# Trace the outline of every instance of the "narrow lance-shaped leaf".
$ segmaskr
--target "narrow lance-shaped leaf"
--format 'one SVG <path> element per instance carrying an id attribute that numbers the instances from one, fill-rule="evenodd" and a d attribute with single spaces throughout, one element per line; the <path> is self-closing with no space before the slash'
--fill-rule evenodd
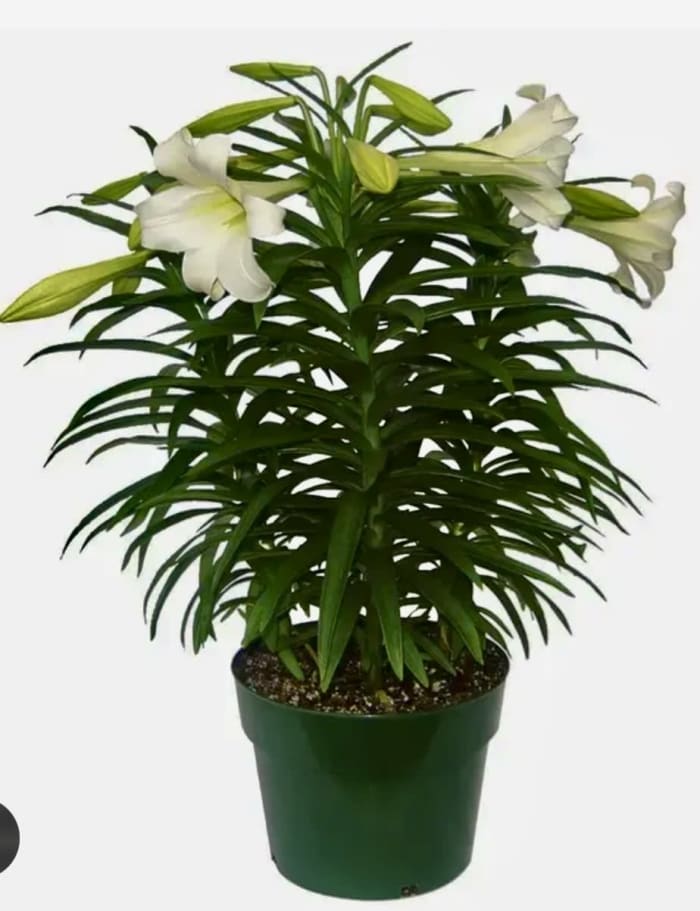
<path id="1" fill-rule="evenodd" d="M 352 491 L 343 495 L 340 499 L 331 529 L 320 601 L 320 613 L 318 643 L 319 666 L 321 689 L 327 690 L 345 648 L 340 621 L 344 593 L 347 586 L 356 550 L 362 533 L 367 507 L 367 497 L 364 492 Z"/>
<path id="2" fill-rule="evenodd" d="M 472 655 L 478 662 L 483 663 L 482 637 L 471 615 L 472 605 L 460 603 L 451 593 L 446 585 L 442 581 L 439 572 L 416 571 L 410 574 L 411 582 L 422 595 L 435 607 L 439 614 L 445 618 L 458 633 Z"/>
<path id="3" fill-rule="evenodd" d="M 429 681 L 422 656 L 418 647 L 413 637 L 410 624 L 403 625 L 403 644 L 404 658 L 406 666 L 420 684 L 426 688 L 429 686 Z"/>
<path id="4" fill-rule="evenodd" d="M 290 485 L 290 478 L 283 478 L 262 487 L 250 500 L 240 517 L 236 525 L 230 528 L 228 540 L 219 558 L 212 561 L 208 571 L 200 579 L 200 605 L 195 616 L 205 629 L 209 627 L 213 613 L 215 601 L 220 591 L 222 583 L 226 575 L 235 564 L 239 552 L 254 524 L 265 510 L 284 489 Z M 195 649 L 202 643 L 195 641 Z"/>
<path id="5" fill-rule="evenodd" d="M 113 181 L 98 188 L 88 194 L 83 194 L 83 203 L 87 205 L 96 206 L 107 204 L 110 201 L 120 200 L 137 188 L 142 186 L 144 178 L 147 176 L 148 172 L 143 171 L 133 175 Z"/>
<path id="6" fill-rule="evenodd" d="M 320 650 L 318 655 L 319 673 L 321 677 L 321 689 L 325 692 L 329 688 L 338 663 L 345 651 L 353 631 L 357 624 L 361 605 L 361 595 L 365 591 L 364 587 L 351 584 L 346 589 L 334 618 L 335 623 L 331 648 L 332 664 L 322 666 Z"/>
<path id="7" fill-rule="evenodd" d="M 391 550 L 387 548 L 377 549 L 368 547 L 365 556 L 373 606 L 379 617 L 385 649 L 392 668 L 398 679 L 403 679 L 403 639 L 401 630 L 400 597 Z"/>
<path id="8" fill-rule="evenodd" d="M 319 535 L 309 540 L 282 561 L 247 615 L 246 632 L 243 645 L 249 645 L 272 620 L 279 604 L 298 577 L 323 557 L 325 546 L 325 538 Z"/>
<path id="9" fill-rule="evenodd" d="M 124 222 L 120 220 L 100 213 L 74 206 L 56 205 L 47 208 L 36 214 L 41 215 L 56 212 L 71 215 L 94 225 L 105 228 L 126 237 L 129 233 L 130 226 L 128 222 Z"/>

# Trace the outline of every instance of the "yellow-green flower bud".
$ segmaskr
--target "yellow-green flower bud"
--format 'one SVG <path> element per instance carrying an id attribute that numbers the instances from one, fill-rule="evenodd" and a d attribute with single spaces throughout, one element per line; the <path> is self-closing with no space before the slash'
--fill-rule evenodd
<path id="1" fill-rule="evenodd" d="M 622 218 L 632 218 L 639 215 L 639 211 L 634 207 L 622 199 L 606 192 L 578 185 L 565 185 L 559 188 L 572 207 L 572 214 L 600 221 L 616 220 Z"/>
<path id="2" fill-rule="evenodd" d="M 79 304 L 106 285 L 144 264 L 154 254 L 149 251 L 139 251 L 127 255 L 61 272 L 45 278 L 31 287 L 17 298 L 0 316 L 0 322 L 12 322 L 46 317 L 58 314 L 68 310 Z"/>
<path id="3" fill-rule="evenodd" d="M 365 189 L 373 193 L 386 194 L 393 190 L 398 180 L 399 170 L 397 161 L 391 156 L 371 145 L 355 139 L 347 139 L 347 148 L 352 165 L 361 184 Z"/>
<path id="4" fill-rule="evenodd" d="M 234 73 L 257 80 L 274 81 L 280 81 L 286 78 L 300 78 L 311 75 L 315 72 L 315 68 L 308 65 L 272 62 L 255 62 L 234 65 L 228 68 Z"/>
<path id="5" fill-rule="evenodd" d="M 141 224 L 138 218 L 135 218 L 130 227 L 127 242 L 128 248 L 133 251 L 138 249 L 141 245 Z"/>
<path id="6" fill-rule="evenodd" d="M 136 292 L 140 285 L 142 279 L 138 276 L 132 276 L 128 275 L 119 278 L 114 281 L 112 285 L 112 292 L 114 295 L 127 294 L 132 294 Z"/>
<path id="7" fill-rule="evenodd" d="M 401 116 L 415 132 L 427 135 L 432 135 L 442 132 L 451 126 L 451 120 L 429 99 L 412 89 L 377 75 L 370 77 L 369 82 L 386 96 L 390 100 Z"/>
<path id="8" fill-rule="evenodd" d="M 297 104 L 297 98 L 284 96 L 280 98 L 264 99 L 234 104 L 217 109 L 205 115 L 190 123 L 187 128 L 193 137 L 202 137 L 215 133 L 229 133 L 258 120 L 268 115 Z"/>

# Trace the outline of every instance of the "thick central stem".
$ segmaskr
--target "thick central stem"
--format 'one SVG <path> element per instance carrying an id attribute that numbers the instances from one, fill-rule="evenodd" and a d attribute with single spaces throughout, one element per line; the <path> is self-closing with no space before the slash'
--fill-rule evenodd
<path id="1" fill-rule="evenodd" d="M 337 189 L 344 204 L 338 222 L 342 224 L 337 241 L 344 251 L 345 259 L 341 272 L 342 302 L 346 311 L 349 342 L 358 360 L 364 365 L 363 375 L 353 392 L 360 409 L 362 443 L 361 460 L 361 485 L 364 490 L 372 491 L 384 465 L 385 459 L 378 419 L 372 412 L 377 392 L 377 385 L 373 361 L 371 334 L 363 320 L 353 320 L 353 315 L 364 303 L 361 286 L 361 269 L 356 241 L 353 235 L 353 181 L 347 156 L 342 148 L 340 156 L 342 163 L 337 174 Z M 365 575 L 367 596 L 365 602 L 366 621 L 361 642 L 368 689 L 375 694 L 382 691 L 383 637 L 379 616 L 372 602 L 368 580 Z M 362 549 L 384 546 L 387 532 L 383 522 L 381 497 L 377 494 L 371 501 L 367 514 L 366 526 L 362 536 L 358 552 L 360 566 Z"/>
<path id="2" fill-rule="evenodd" d="M 362 434 L 364 442 L 362 457 L 362 485 L 365 490 L 372 490 L 383 467 L 385 459 L 378 420 L 371 414 L 377 390 L 370 339 L 369 335 L 362 331 L 353 331 L 351 315 L 363 302 L 360 283 L 360 271 L 356 250 L 346 248 L 349 266 L 346 291 L 348 295 L 345 302 L 349 316 L 351 342 L 357 357 L 366 365 L 366 372 L 359 395 Z M 382 659 L 382 631 L 378 613 L 372 602 L 369 585 L 367 585 L 365 636 L 364 648 L 368 690 L 376 695 L 383 690 Z M 377 494 L 368 511 L 366 527 L 362 537 L 361 546 L 367 548 L 379 547 L 385 544 L 386 530 L 383 522 L 381 496 Z"/>

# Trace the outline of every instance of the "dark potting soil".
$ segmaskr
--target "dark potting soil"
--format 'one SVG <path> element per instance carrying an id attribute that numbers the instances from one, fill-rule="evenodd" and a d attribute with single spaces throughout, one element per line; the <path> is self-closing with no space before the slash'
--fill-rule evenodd
<path id="1" fill-rule="evenodd" d="M 382 693 L 379 697 L 368 690 L 357 654 L 348 653 L 336 672 L 332 685 L 325 694 L 320 691 L 318 674 L 312 658 L 300 649 L 297 656 L 306 678 L 300 681 L 291 676 L 277 656 L 262 648 L 251 648 L 246 651 L 240 667 L 240 679 L 250 690 L 272 700 L 298 707 L 323 712 L 340 712 L 356 714 L 376 714 L 427 711 L 473 699 L 493 689 L 502 682 L 508 672 L 508 661 L 501 649 L 489 641 L 485 649 L 483 665 L 476 662 L 466 651 L 455 663 L 456 674 L 452 675 L 434 664 L 425 664 L 430 686 L 424 687 L 407 671 L 403 681 L 399 681 L 387 667 L 385 674 Z"/>

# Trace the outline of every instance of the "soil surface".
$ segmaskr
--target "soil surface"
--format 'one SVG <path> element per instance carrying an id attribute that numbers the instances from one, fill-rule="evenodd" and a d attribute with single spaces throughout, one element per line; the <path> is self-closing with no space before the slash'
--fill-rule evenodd
<path id="1" fill-rule="evenodd" d="M 508 661 L 501 649 L 489 641 L 486 646 L 483 665 L 478 664 L 466 651 L 455 663 L 456 675 L 451 675 L 434 664 L 425 664 L 430 684 L 427 688 L 418 683 L 407 670 L 404 681 L 399 681 L 387 667 L 382 694 L 378 696 L 368 691 L 358 655 L 349 652 L 339 666 L 330 689 L 321 694 L 317 671 L 312 658 L 300 649 L 296 655 L 306 677 L 300 682 L 291 676 L 277 656 L 259 647 L 248 649 L 240 667 L 240 679 L 250 690 L 272 700 L 302 708 L 320 711 L 370 715 L 398 712 L 428 711 L 470 700 L 487 692 L 500 684 L 508 672 Z"/>

